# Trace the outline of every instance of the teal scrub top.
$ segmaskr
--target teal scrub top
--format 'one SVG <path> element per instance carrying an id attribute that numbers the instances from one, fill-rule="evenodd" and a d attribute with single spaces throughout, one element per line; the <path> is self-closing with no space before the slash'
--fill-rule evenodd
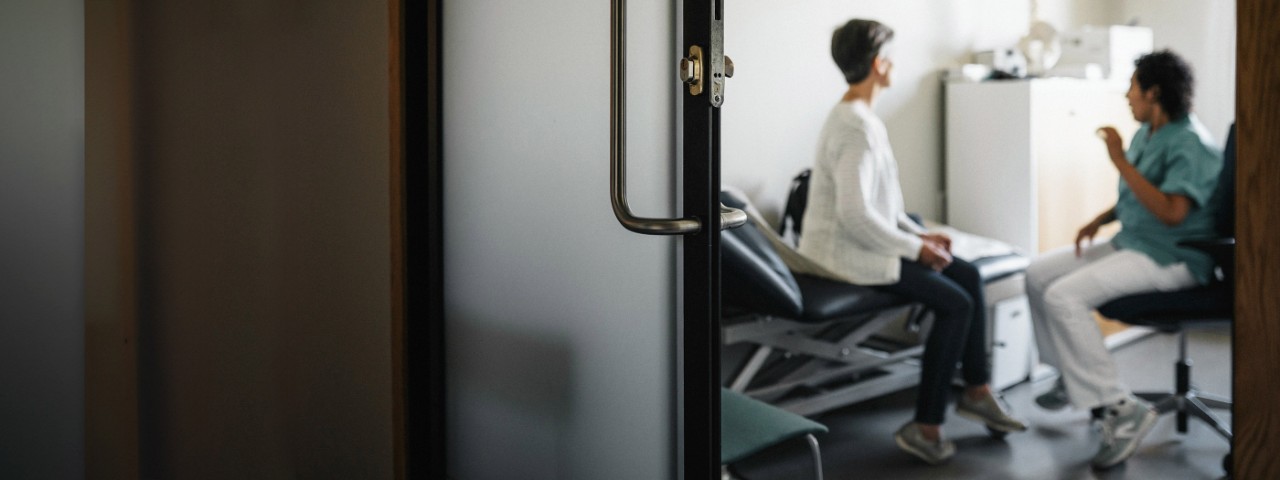
<path id="1" fill-rule="evenodd" d="M 1168 226 L 1156 218 L 1140 201 L 1122 178 L 1119 182 L 1119 196 L 1115 209 L 1116 218 L 1120 221 L 1122 228 L 1112 241 L 1117 248 L 1134 250 L 1144 253 L 1162 266 L 1184 262 L 1200 284 L 1207 284 L 1213 275 L 1213 260 L 1203 252 L 1176 245 L 1181 240 L 1216 237 L 1214 212 L 1219 206 L 1210 204 L 1222 165 L 1221 154 L 1211 136 L 1193 114 L 1180 120 L 1170 122 L 1152 134 L 1150 123 L 1144 123 L 1135 135 L 1125 156 L 1139 172 L 1162 192 L 1187 196 L 1193 204 L 1185 219 L 1178 225 Z"/>

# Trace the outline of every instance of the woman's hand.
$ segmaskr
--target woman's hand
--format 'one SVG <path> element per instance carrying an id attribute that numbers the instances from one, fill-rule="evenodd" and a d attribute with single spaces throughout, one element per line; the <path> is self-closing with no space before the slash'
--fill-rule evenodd
<path id="1" fill-rule="evenodd" d="M 1160 221 L 1169 226 L 1176 226 L 1184 220 L 1193 205 L 1192 201 L 1184 195 L 1162 192 L 1133 165 L 1125 157 L 1121 140 L 1117 131 L 1113 127 L 1108 126 L 1097 129 L 1097 133 L 1106 144 L 1112 162 L 1123 180 L 1133 192 L 1140 203 Z M 1079 244 L 1077 240 L 1077 252 L 1079 252 Z"/>
<path id="2" fill-rule="evenodd" d="M 940 245 L 943 249 L 949 253 L 951 252 L 951 240 L 947 235 L 940 233 L 927 233 L 919 235 L 923 240 Z"/>
<path id="3" fill-rule="evenodd" d="M 1096 235 L 1100 227 L 1100 224 L 1096 219 L 1080 229 L 1075 240 L 1075 251 L 1076 257 L 1082 257 L 1082 248 L 1081 246 L 1082 240 L 1087 240 L 1091 246 L 1093 239 Z"/>
<path id="4" fill-rule="evenodd" d="M 926 266 L 931 268 L 936 271 L 940 272 L 948 266 L 952 261 L 952 256 L 941 244 L 924 238 L 918 257 L 918 261 Z"/>
<path id="5" fill-rule="evenodd" d="M 1108 151 L 1109 158 L 1114 162 L 1124 161 L 1125 158 L 1122 140 L 1117 130 L 1111 126 L 1105 126 L 1098 129 L 1097 133 L 1104 142 Z"/>

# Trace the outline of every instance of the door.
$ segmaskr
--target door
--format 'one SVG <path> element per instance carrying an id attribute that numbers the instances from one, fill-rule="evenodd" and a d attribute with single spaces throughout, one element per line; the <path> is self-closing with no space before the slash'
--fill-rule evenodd
<path id="1" fill-rule="evenodd" d="M 682 187 L 683 219 L 638 218 L 629 211 L 626 194 L 626 0 L 612 1 L 611 42 L 611 191 L 614 211 L 621 225 L 635 232 L 652 235 L 682 235 L 681 259 L 682 311 L 679 320 L 677 402 L 678 419 L 679 467 L 684 478 L 713 478 L 719 470 L 720 437 L 719 433 L 720 263 L 720 230 L 744 224 L 745 213 L 722 207 L 718 200 L 720 185 L 720 107 L 724 99 L 724 82 L 732 73 L 732 65 L 723 54 L 723 4 L 721 0 L 685 1 L 681 13 L 679 51 L 685 56 L 680 59 L 678 75 L 687 87 L 681 89 Z"/>
<path id="2" fill-rule="evenodd" d="M 699 467 L 689 478 L 707 478 L 718 471 L 715 365 L 716 315 L 714 243 L 721 221 L 713 173 L 715 119 L 708 92 L 695 97 L 698 108 L 683 108 L 688 90 L 676 80 L 677 61 L 690 50 L 676 40 L 695 19 L 702 18 L 701 36 L 710 38 L 710 2 L 699 2 L 706 13 L 687 15 L 678 2 L 603 3 L 590 0 L 443 2 L 441 21 L 442 222 L 444 433 L 431 432 L 445 450 L 445 478 L 669 478 L 680 476 L 686 461 Z M 687 218 L 690 236 L 635 235 L 618 224 L 609 205 L 610 132 L 615 131 L 615 151 L 626 152 L 631 168 L 621 183 L 638 211 Z M 626 115 L 611 127 L 610 25 L 620 26 L 615 113 Z M 417 296 L 408 294 L 409 362 L 414 360 L 414 323 L 431 321 L 413 310 Z M 407 247 L 409 291 L 423 268 L 414 268 L 415 241 Z M 407 417 L 414 430 L 413 371 L 411 363 Z M 685 419 L 694 424 L 683 447 L 678 433 Z M 418 462 L 411 444 L 408 449 L 410 478 Z M 410 203 L 419 184 L 407 188 Z M 418 160 L 408 154 L 407 169 Z"/>

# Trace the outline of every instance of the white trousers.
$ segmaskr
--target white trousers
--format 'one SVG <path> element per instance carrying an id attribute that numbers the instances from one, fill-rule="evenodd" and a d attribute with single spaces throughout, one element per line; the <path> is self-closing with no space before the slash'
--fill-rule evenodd
<path id="1" fill-rule="evenodd" d="M 1105 346 L 1101 332 L 1092 314 L 1093 310 L 1115 298 L 1144 292 L 1177 290 L 1194 286 L 1197 282 L 1184 263 L 1161 266 L 1145 254 L 1136 251 L 1117 249 L 1105 241 L 1084 248 L 1080 257 L 1076 256 L 1073 245 L 1048 252 L 1036 257 L 1026 272 L 1026 289 L 1033 319 L 1036 342 L 1042 361 L 1057 368 L 1061 373 L 1071 403 L 1078 408 L 1092 408 L 1117 402 L 1128 395 L 1128 390 L 1120 384 L 1114 360 Z"/>

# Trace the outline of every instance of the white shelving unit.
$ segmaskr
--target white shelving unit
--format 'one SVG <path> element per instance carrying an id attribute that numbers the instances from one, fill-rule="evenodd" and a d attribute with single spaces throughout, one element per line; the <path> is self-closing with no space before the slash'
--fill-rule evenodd
<path id="1" fill-rule="evenodd" d="M 1007 242 L 1029 255 L 1072 243 L 1078 228 L 1115 203 L 1118 174 L 1107 158 L 1106 148 L 1095 132 L 1100 126 L 1114 125 L 1127 140 L 1137 128 L 1124 97 L 1128 85 L 1110 81 L 1053 78 L 972 83 L 950 82 L 946 84 L 945 186 L 946 223 L 962 230 Z"/>

